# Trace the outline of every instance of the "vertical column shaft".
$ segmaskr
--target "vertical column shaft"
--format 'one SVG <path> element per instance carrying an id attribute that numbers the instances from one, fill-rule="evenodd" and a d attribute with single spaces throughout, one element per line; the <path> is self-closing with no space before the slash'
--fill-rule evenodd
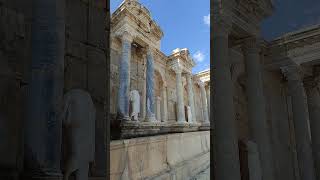
<path id="1" fill-rule="evenodd" d="M 148 48 L 147 55 L 147 60 L 146 79 L 146 101 L 147 105 L 146 112 L 146 120 L 149 122 L 155 121 L 154 102 L 154 64 L 152 50 L 149 46 Z"/>
<path id="2" fill-rule="evenodd" d="M 167 105 L 167 88 L 165 85 L 162 90 L 162 120 L 163 122 L 167 122 L 168 118 Z"/>
<path id="3" fill-rule="evenodd" d="M 207 101 L 207 97 L 204 83 L 199 83 L 200 88 L 201 92 L 202 105 L 203 115 L 203 123 L 209 123 L 208 112 Z"/>
<path id="4" fill-rule="evenodd" d="M 156 117 L 157 121 L 159 121 L 160 123 L 161 119 L 161 98 L 159 97 L 157 97 L 157 101 L 156 106 L 157 110 Z"/>
<path id="5" fill-rule="evenodd" d="M 261 70 L 260 63 L 259 45 L 256 39 L 250 37 L 245 43 L 245 54 L 247 77 L 247 86 L 248 106 L 248 110 L 250 129 L 253 140 L 257 143 L 260 155 L 262 172 L 262 176 L 264 180 L 274 180 L 273 158 L 272 154 L 271 141 L 266 116 L 267 118 L 265 99 L 263 91 L 263 83 L 262 74 Z"/>
<path id="6" fill-rule="evenodd" d="M 240 180 L 241 178 L 240 174 L 239 153 L 237 136 L 233 98 L 233 90 L 230 69 L 228 37 L 231 26 L 223 21 L 217 19 L 216 23 L 212 26 L 214 27 L 212 50 L 212 61 L 215 74 L 213 77 L 213 84 L 215 84 L 214 103 L 214 116 L 215 134 L 214 138 L 215 152 L 216 167 L 215 171 L 216 175 L 215 178 L 219 180 Z"/>
<path id="7" fill-rule="evenodd" d="M 146 65 L 144 69 L 143 67 L 144 75 L 144 77 L 142 81 L 143 81 L 142 93 L 141 100 L 141 119 L 143 119 L 144 120 L 146 116 Z M 144 57 L 144 61 L 146 61 L 146 56 L 142 56 Z"/>
<path id="8" fill-rule="evenodd" d="M 65 36 L 65 2 L 62 0 L 33 0 L 33 18 L 31 27 L 32 43 L 32 51 L 31 74 L 27 97 L 27 111 L 25 127 L 25 141 L 24 154 L 26 175 L 36 178 L 45 176 L 50 177 L 56 177 L 61 176 L 60 166 L 61 154 L 61 127 L 62 122 L 59 113 L 61 111 L 63 94 L 64 76 L 64 58 Z"/>
<path id="9" fill-rule="evenodd" d="M 311 84 L 307 90 L 308 103 L 308 107 L 310 120 L 310 125 L 312 140 L 312 146 L 315 164 L 315 166 L 317 174 L 317 180 L 320 180 L 320 101 L 319 86 L 317 80 L 313 80 L 313 82 L 309 82 L 309 84 Z"/>
<path id="10" fill-rule="evenodd" d="M 211 122 L 210 111 L 210 86 L 208 83 L 208 88 L 206 89 L 207 101 L 207 106 L 208 108 L 207 107 L 208 113 L 209 122 Z"/>
<path id="11" fill-rule="evenodd" d="M 131 35 L 127 32 L 122 33 L 122 52 L 120 62 L 119 75 L 119 79 L 118 100 L 117 108 L 118 114 L 118 119 L 123 120 L 129 120 L 129 100 L 130 80 L 130 69 L 131 49 L 131 45 L 132 39 Z"/>
<path id="12" fill-rule="evenodd" d="M 188 93 L 189 105 L 191 109 L 191 113 L 192 119 L 188 121 L 191 122 L 196 122 L 195 108 L 194 105 L 194 96 L 193 85 L 191 77 L 192 76 L 191 74 L 187 74 L 187 83 Z"/>
<path id="13" fill-rule="evenodd" d="M 310 180 L 315 180 L 315 174 L 313 158 L 311 146 L 311 139 L 310 141 L 308 122 L 309 118 L 308 109 L 306 99 L 306 95 L 304 87 L 301 78 L 302 78 L 298 68 L 292 65 L 282 69 L 286 76 L 288 81 L 288 86 L 289 92 L 291 96 L 292 104 L 293 120 L 295 136 L 298 161 L 300 176 L 301 180 L 307 179 Z"/>
<path id="14" fill-rule="evenodd" d="M 182 123 L 186 122 L 185 121 L 185 117 L 184 104 L 183 96 L 182 79 L 182 71 L 179 69 L 178 69 L 174 72 L 176 72 L 176 88 L 177 104 L 177 122 Z"/>

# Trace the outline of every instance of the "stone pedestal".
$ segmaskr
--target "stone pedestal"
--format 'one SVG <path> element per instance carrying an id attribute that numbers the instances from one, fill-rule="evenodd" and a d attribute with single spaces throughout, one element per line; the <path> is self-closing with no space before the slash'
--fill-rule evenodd
<path id="1" fill-rule="evenodd" d="M 258 41 L 254 38 L 250 38 L 245 41 L 244 48 L 246 65 L 247 77 L 247 86 L 248 108 L 249 124 L 252 138 L 257 144 L 260 155 L 261 162 L 262 174 L 263 179 L 268 179 L 273 180 L 275 179 L 273 165 L 274 167 L 272 152 L 270 135 L 269 134 L 269 128 L 267 123 L 266 104 L 263 89 L 262 69 L 260 65 L 260 45 Z"/>
<path id="2" fill-rule="evenodd" d="M 215 109 L 214 112 L 215 134 L 214 138 L 216 167 L 215 171 L 217 180 L 241 180 L 240 172 L 239 155 L 235 116 L 233 97 L 233 90 L 230 69 L 229 50 L 228 41 L 229 31 L 231 30 L 231 26 L 221 19 L 215 19 L 213 38 L 212 59 L 215 74 L 213 77 L 213 84 L 215 85 L 214 104 Z"/>
<path id="3" fill-rule="evenodd" d="M 119 68 L 119 85 L 118 94 L 117 115 L 117 119 L 122 120 L 130 120 L 129 113 L 129 98 L 130 78 L 130 69 L 131 49 L 132 37 L 128 32 L 124 32 L 121 37 L 122 41 L 122 53 Z"/>
<path id="4" fill-rule="evenodd" d="M 304 87 L 302 83 L 302 73 L 299 68 L 295 65 L 290 65 L 292 66 L 288 66 L 281 68 L 286 77 L 288 81 L 288 87 L 292 102 L 293 121 L 294 127 L 297 155 L 299 167 L 300 177 L 301 180 L 305 180 L 306 179 L 311 180 L 315 180 L 315 172 L 312 152 L 311 145 L 311 141 L 308 130 L 309 132 L 308 124 L 309 118 L 306 95 Z"/>
<path id="5" fill-rule="evenodd" d="M 61 121 L 59 112 L 61 112 L 64 80 L 65 32 L 65 1 L 61 0 L 33 0 L 33 17 L 31 27 L 31 33 L 32 37 L 31 44 L 32 53 L 31 72 L 29 82 L 26 109 L 26 121 L 24 125 L 25 140 L 24 155 L 24 171 L 25 179 L 61 179 L 60 163 L 61 157 Z"/>

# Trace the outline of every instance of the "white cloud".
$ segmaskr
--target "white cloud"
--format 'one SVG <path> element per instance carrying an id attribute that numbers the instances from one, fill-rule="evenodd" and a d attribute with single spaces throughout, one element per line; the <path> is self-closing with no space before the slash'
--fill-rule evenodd
<path id="1" fill-rule="evenodd" d="M 197 51 L 194 55 L 193 53 L 193 58 L 194 58 L 196 62 L 202 62 L 204 60 L 205 56 L 201 51 Z"/>
<path id="2" fill-rule="evenodd" d="M 208 14 L 208 15 L 203 17 L 204 24 L 205 24 L 209 26 L 210 26 L 210 14 Z"/>

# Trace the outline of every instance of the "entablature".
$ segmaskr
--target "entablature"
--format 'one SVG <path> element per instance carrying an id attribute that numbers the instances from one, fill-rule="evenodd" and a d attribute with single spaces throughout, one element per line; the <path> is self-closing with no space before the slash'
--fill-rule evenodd
<path id="1" fill-rule="evenodd" d="M 160 49 L 160 43 L 163 36 L 163 32 L 157 24 L 151 17 L 150 12 L 143 6 L 135 0 L 125 0 L 116 11 L 112 14 L 111 21 L 111 37 L 119 35 L 124 28 L 134 36 L 138 37 L 155 48 Z"/>

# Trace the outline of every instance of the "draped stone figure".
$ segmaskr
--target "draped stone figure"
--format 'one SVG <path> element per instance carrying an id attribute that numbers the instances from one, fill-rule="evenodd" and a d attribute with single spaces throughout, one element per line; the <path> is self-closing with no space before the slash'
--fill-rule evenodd
<path id="1" fill-rule="evenodd" d="M 133 120 L 136 121 L 138 120 L 138 115 L 140 112 L 140 96 L 138 91 L 137 90 L 133 90 L 130 92 L 130 96 L 129 96 L 131 104 L 132 109 L 131 110 L 130 118 L 134 117 L 133 118 Z"/>
<path id="2" fill-rule="evenodd" d="M 89 93 L 83 90 L 77 89 L 73 89 L 66 93 L 64 97 L 63 126 L 65 126 L 67 139 L 68 143 L 67 147 L 68 151 L 67 159 L 65 162 L 64 180 L 68 180 L 71 173 L 75 171 L 75 180 L 88 180 L 89 163 L 94 160 L 95 144 L 95 121 L 96 111 L 90 95 Z"/>
<path id="3" fill-rule="evenodd" d="M 190 106 L 187 106 L 187 114 L 188 122 L 191 123 L 192 123 L 192 115 L 193 117 L 192 113 L 191 108 Z"/>

